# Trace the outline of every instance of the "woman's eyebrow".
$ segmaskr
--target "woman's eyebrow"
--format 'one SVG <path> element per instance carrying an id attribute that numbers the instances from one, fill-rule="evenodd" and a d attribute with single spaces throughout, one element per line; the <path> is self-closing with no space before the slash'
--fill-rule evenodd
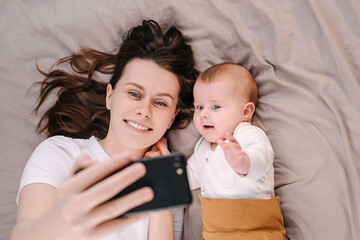
<path id="1" fill-rule="evenodd" d="M 130 82 L 125 84 L 126 85 L 131 85 L 136 87 L 143 91 L 145 90 L 144 87 L 138 84 L 133 82 Z"/>
<path id="2" fill-rule="evenodd" d="M 170 94 L 166 93 L 160 93 L 158 94 L 157 95 L 157 96 L 168 97 L 172 99 L 173 101 L 174 99 Z"/>
<path id="3" fill-rule="evenodd" d="M 138 84 L 134 82 L 130 82 L 125 84 L 126 85 L 131 85 L 136 87 L 143 91 L 145 91 L 145 88 L 141 85 Z M 158 93 L 157 96 L 168 97 L 172 99 L 173 100 L 174 100 L 173 96 L 169 95 L 171 94 L 165 93 Z"/>

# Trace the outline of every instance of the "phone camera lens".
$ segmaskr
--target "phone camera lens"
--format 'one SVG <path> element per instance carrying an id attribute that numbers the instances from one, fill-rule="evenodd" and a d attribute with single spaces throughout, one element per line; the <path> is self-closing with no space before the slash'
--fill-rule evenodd
<path id="1" fill-rule="evenodd" d="M 183 169 L 181 168 L 177 168 L 176 171 L 177 175 L 182 175 L 183 173 Z"/>

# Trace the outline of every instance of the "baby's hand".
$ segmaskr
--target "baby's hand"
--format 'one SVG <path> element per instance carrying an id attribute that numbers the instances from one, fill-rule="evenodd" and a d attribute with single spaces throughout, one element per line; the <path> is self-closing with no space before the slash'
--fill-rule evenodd
<path id="1" fill-rule="evenodd" d="M 242 149 L 240 145 L 237 141 L 235 137 L 228 132 L 225 134 L 225 138 L 229 141 L 227 142 L 226 142 L 222 140 L 218 140 L 217 142 L 219 146 L 223 149 L 225 157 L 227 161 L 230 165 L 238 174 L 243 175 L 247 175 L 250 169 L 250 161 L 247 155 Z"/>

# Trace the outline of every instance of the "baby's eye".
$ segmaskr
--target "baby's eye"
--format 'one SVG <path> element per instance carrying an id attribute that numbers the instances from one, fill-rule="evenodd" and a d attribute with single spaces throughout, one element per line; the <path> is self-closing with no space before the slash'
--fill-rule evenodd
<path id="1" fill-rule="evenodd" d="M 129 95 L 134 98 L 140 98 L 140 95 L 138 93 L 130 91 L 131 92 L 128 92 Z"/>
<path id="2" fill-rule="evenodd" d="M 203 106 L 196 106 L 196 109 L 201 111 L 202 109 L 203 111 Z"/>
<path id="3" fill-rule="evenodd" d="M 213 108 L 211 109 L 216 110 L 220 108 L 220 106 L 219 105 L 215 105 L 211 107 Z"/>
<path id="4" fill-rule="evenodd" d="M 168 105 L 164 102 L 160 101 L 155 101 L 154 104 L 160 106 L 166 106 Z"/>

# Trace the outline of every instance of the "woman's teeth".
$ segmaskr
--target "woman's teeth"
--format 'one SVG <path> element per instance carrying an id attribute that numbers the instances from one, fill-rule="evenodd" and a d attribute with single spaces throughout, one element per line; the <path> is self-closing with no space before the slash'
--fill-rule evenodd
<path id="1" fill-rule="evenodd" d="M 138 124 L 131 121 L 127 121 L 128 124 L 133 127 L 140 130 L 144 130 L 145 131 L 149 129 L 150 128 L 148 128 L 144 126 L 142 126 Z"/>

